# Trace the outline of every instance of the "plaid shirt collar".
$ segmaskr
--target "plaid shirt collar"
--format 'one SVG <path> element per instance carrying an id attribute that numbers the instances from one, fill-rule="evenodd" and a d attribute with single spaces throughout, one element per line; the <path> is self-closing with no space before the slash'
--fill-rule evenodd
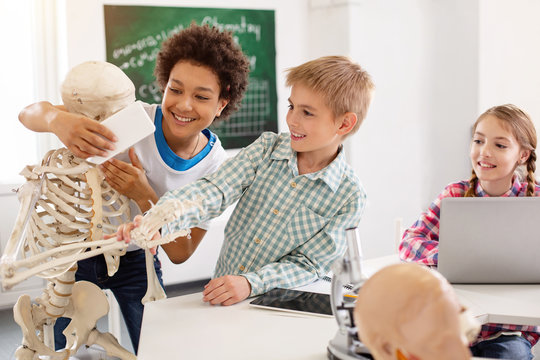
<path id="1" fill-rule="evenodd" d="M 314 173 L 304 174 L 304 176 L 312 180 L 320 179 L 335 193 L 340 186 L 342 175 L 346 166 L 344 150 L 342 145 L 339 146 L 337 157 L 326 167 Z M 294 176 L 298 176 L 297 152 L 293 150 L 290 144 L 290 137 L 288 140 L 280 143 L 276 149 L 272 152 L 271 159 L 276 160 L 284 160 L 288 161 L 289 166 Z"/>
<path id="2" fill-rule="evenodd" d="M 518 178 L 518 176 L 514 176 L 514 179 L 512 187 L 505 193 L 500 196 L 504 197 L 515 196 L 519 196 L 521 191 L 522 186 Z M 491 196 L 487 194 L 481 186 L 479 181 L 477 181 L 477 183 L 475 191 L 478 197 L 488 197 Z"/>

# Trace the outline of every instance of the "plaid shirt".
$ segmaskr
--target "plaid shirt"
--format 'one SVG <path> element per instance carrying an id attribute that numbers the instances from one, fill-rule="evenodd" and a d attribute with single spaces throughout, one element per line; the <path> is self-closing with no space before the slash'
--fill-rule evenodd
<path id="1" fill-rule="evenodd" d="M 325 168 L 315 173 L 298 175 L 297 157 L 290 144 L 290 135 L 266 132 L 232 159 L 227 160 L 215 173 L 179 189 L 167 192 L 157 204 L 171 198 L 192 199 L 203 199 L 202 209 L 191 209 L 170 225 L 175 228 L 191 228 L 201 222 L 218 216 L 229 206 L 239 201 L 225 229 L 225 239 L 216 266 L 214 276 L 243 275 L 251 284 L 251 296 L 259 295 L 275 287 L 290 288 L 305 285 L 325 275 L 330 269 L 330 265 L 346 251 L 345 229 L 358 226 L 365 202 L 366 195 L 359 181 L 346 161 L 342 148 L 337 157 Z"/>
<path id="2" fill-rule="evenodd" d="M 438 258 L 439 222 L 441 199 L 448 197 L 463 197 L 470 186 L 469 181 L 462 181 L 448 185 L 430 206 L 410 228 L 405 231 L 399 250 L 400 259 L 407 261 L 411 261 L 430 266 L 437 266 Z M 490 324 L 483 325 L 478 338 L 476 342 L 489 339 L 495 337 L 502 332 L 513 332 L 518 331 L 522 332 L 522 336 L 526 339 L 533 345 L 537 342 L 540 336 L 540 328 L 533 326 L 527 326 L 500 324 Z M 526 196 L 527 183 L 521 183 L 516 177 L 512 186 L 503 196 Z M 489 197 L 478 182 L 475 192 L 478 197 Z M 540 196 L 540 187 L 536 184 L 535 195 Z"/>

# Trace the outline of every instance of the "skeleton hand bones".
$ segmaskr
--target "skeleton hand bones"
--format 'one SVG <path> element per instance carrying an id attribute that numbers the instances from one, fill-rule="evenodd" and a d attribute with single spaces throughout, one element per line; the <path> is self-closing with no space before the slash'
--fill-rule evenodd
<path id="1" fill-rule="evenodd" d="M 110 238 L 116 236 L 118 241 L 133 242 L 142 248 L 150 250 L 155 255 L 157 246 L 173 241 L 178 237 L 189 236 L 190 230 L 184 229 L 168 234 L 162 237 L 159 231 L 163 226 L 182 217 L 188 210 L 194 207 L 198 207 L 203 211 L 200 198 L 196 201 L 171 199 L 166 201 L 159 205 L 154 206 L 143 216 L 139 215 L 135 217 L 133 222 L 126 223 L 119 226 L 116 234 L 106 235 L 105 238 Z"/>

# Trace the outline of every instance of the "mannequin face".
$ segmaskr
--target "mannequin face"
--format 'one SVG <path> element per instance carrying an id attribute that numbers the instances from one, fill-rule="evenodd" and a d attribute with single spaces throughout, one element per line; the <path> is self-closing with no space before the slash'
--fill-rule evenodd
<path id="1" fill-rule="evenodd" d="M 360 339 L 370 349 L 377 360 L 394 360 L 399 357 L 411 360 L 451 359 L 458 360 L 470 359 L 471 355 L 468 348 L 468 341 L 461 328 L 461 315 L 463 311 L 450 284 L 437 273 L 419 265 L 410 263 L 403 263 L 384 268 L 368 279 L 359 292 L 354 312 L 354 317 Z M 479 325 L 473 323 L 475 336 L 479 330 Z"/>

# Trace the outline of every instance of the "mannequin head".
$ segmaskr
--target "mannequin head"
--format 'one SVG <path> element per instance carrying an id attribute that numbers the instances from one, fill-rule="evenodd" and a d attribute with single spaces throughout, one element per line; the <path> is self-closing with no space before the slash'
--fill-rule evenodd
<path id="1" fill-rule="evenodd" d="M 383 268 L 366 281 L 359 292 L 354 312 L 354 317 L 360 339 L 370 350 L 376 360 L 393 360 L 397 359 L 420 360 L 459 360 L 472 358 L 467 344 L 475 339 L 480 327 L 459 303 L 451 285 L 438 273 L 425 267 L 411 263 L 402 263 Z"/>
<path id="2" fill-rule="evenodd" d="M 131 81 L 120 68 L 110 63 L 99 61 L 87 61 L 72 68 L 68 73 L 62 85 L 61 92 L 63 102 L 69 112 L 77 113 L 98 121 L 103 120 L 135 101 L 135 87 Z"/>

